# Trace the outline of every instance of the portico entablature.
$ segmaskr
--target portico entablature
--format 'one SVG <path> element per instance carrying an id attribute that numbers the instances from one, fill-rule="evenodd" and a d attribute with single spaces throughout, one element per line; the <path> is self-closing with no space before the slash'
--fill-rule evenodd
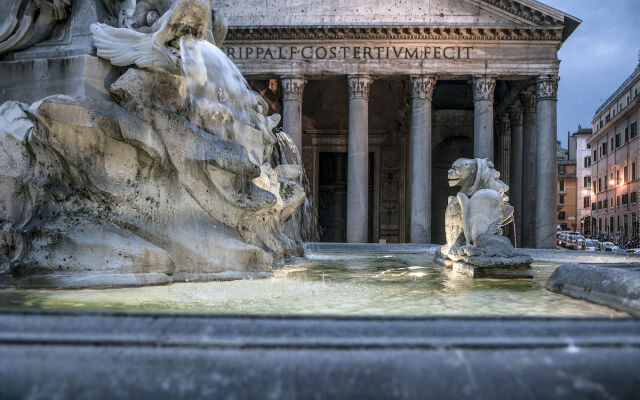
<path id="1" fill-rule="evenodd" d="M 435 73 L 442 79 L 456 79 L 482 74 L 499 76 L 504 79 L 524 79 L 542 75 L 557 74 L 559 67 L 557 56 L 558 41 L 506 41 L 498 43 L 494 40 L 368 40 L 364 39 L 348 40 L 292 40 L 238 41 L 229 39 L 222 49 L 247 77 L 264 77 L 297 74 L 318 79 L 357 73 L 388 77 Z"/>
<path id="2" fill-rule="evenodd" d="M 386 77 L 434 73 L 441 79 L 469 78 L 478 74 L 496 75 L 508 79 L 526 79 L 540 75 L 558 74 L 557 50 L 581 21 L 534 0 L 398 0 L 392 4 L 374 0 L 359 2 L 336 0 L 320 2 L 313 0 L 237 0 L 233 2 L 221 1 L 219 11 L 231 21 L 224 50 L 245 75 L 252 77 L 278 76 L 285 74 L 301 74 L 314 79 L 351 74 L 365 74 Z"/>

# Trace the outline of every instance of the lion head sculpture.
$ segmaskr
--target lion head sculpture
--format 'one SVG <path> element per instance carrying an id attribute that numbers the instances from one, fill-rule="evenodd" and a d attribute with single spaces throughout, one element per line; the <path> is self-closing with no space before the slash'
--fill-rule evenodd
<path id="1" fill-rule="evenodd" d="M 479 190 L 484 189 L 491 189 L 496 191 L 505 196 L 505 201 L 509 201 L 505 194 L 508 190 L 508 186 L 504 182 L 500 181 L 500 174 L 495 168 L 493 162 L 487 159 L 468 159 L 462 158 L 455 161 L 448 173 L 449 187 L 461 186 L 461 192 L 470 197 Z"/>
<path id="2" fill-rule="evenodd" d="M 457 260 L 477 244 L 480 237 L 490 235 L 501 235 L 501 227 L 512 221 L 513 207 L 507 203 L 509 199 L 507 195 L 508 187 L 504 182 L 500 181 L 500 174 L 494 167 L 493 163 L 487 159 L 467 159 L 461 158 L 454 162 L 448 173 L 449 187 L 460 187 L 460 192 L 454 197 L 450 197 L 445 216 L 445 226 L 447 242 L 441 250 L 442 254 L 451 259 Z"/>

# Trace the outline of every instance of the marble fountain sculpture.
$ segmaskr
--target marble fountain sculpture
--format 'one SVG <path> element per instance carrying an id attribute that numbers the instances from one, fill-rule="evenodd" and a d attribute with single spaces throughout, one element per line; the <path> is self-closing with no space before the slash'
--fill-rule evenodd
<path id="1" fill-rule="evenodd" d="M 445 265 L 453 267 L 454 271 L 476 278 L 532 278 L 532 273 L 530 266 L 532 260 L 530 256 L 518 252 L 512 245 L 508 238 L 502 235 L 502 228 L 513 221 L 514 208 L 508 203 L 508 186 L 499 180 L 500 174 L 489 159 L 458 159 L 448 172 L 449 186 L 461 188 L 456 196 L 450 196 L 445 213 L 446 244 L 442 246 L 437 255 L 438 260 Z"/>
<path id="2" fill-rule="evenodd" d="M 284 234 L 284 224 L 303 202 L 305 195 L 300 179 L 301 167 L 295 146 L 286 134 L 275 130 L 280 115 L 268 115 L 267 103 L 248 86 L 235 65 L 219 50 L 227 28 L 224 19 L 212 13 L 209 0 L 103 0 L 113 14 L 110 24 L 94 23 L 91 28 L 98 56 L 121 68 L 121 76 L 109 87 L 112 100 L 54 95 L 31 104 L 9 101 L 0 105 L 0 275 L 5 285 L 79 287 L 158 284 L 170 282 L 268 276 L 277 260 L 304 254 L 301 244 Z M 70 2 L 54 0 L 47 2 L 60 7 Z"/>

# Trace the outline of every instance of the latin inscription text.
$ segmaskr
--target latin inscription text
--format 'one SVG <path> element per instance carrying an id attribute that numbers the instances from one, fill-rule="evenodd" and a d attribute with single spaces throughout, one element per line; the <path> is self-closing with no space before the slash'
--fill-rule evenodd
<path id="1" fill-rule="evenodd" d="M 415 47 L 393 46 L 379 46 L 373 47 L 363 46 L 258 46 L 226 46 L 222 48 L 229 58 L 233 60 L 286 60 L 299 59 L 304 60 L 349 59 L 367 59 L 376 60 L 391 59 L 395 60 L 406 59 L 435 59 L 450 60 L 471 59 L 474 47 L 435 47 L 431 46 Z"/>

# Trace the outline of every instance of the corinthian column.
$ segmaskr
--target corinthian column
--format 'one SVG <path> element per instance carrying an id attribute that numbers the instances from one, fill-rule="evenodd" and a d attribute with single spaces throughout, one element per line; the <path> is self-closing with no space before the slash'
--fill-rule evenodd
<path id="1" fill-rule="evenodd" d="M 412 77 L 412 109 L 411 132 L 411 195 L 410 226 L 410 242 L 415 243 L 429 243 L 431 239 L 431 205 L 432 173 L 431 138 L 432 134 L 431 123 L 432 99 L 436 78 L 428 76 Z"/>
<path id="2" fill-rule="evenodd" d="M 509 114 L 505 114 L 499 119 L 500 147 L 499 145 L 500 153 L 500 166 L 501 180 L 510 186 L 510 170 L 511 144 L 511 130 Z"/>
<path id="3" fill-rule="evenodd" d="M 520 227 L 522 247 L 531 248 L 535 248 L 536 188 L 536 154 L 537 132 L 536 97 L 534 91 L 526 91 L 522 93 L 520 98 L 523 109 L 523 151 L 522 166 L 523 170 L 522 175 L 522 222 Z"/>
<path id="4" fill-rule="evenodd" d="M 474 99 L 474 158 L 486 158 L 494 161 L 494 155 L 493 128 L 494 124 L 493 118 L 494 108 L 494 96 L 496 84 L 495 78 L 489 77 L 477 77 L 473 79 Z"/>
<path id="5" fill-rule="evenodd" d="M 536 168 L 536 228 L 535 235 L 537 248 L 551 249 L 556 247 L 556 233 L 557 159 L 556 151 L 557 135 L 557 93 L 559 77 L 550 75 L 539 77 L 536 81 L 537 111 L 537 127 L 538 125 Z"/>
<path id="6" fill-rule="evenodd" d="M 368 241 L 368 105 L 369 91 L 372 80 L 368 75 L 353 75 L 348 77 L 349 93 L 349 126 L 348 149 L 347 213 L 347 241 L 351 243 L 363 243 Z"/>
<path id="7" fill-rule="evenodd" d="M 283 130 L 291 136 L 298 149 L 299 153 L 302 154 L 302 97 L 304 88 L 306 81 L 302 76 L 285 76 L 281 78 L 283 93 Z"/>
<path id="8" fill-rule="evenodd" d="M 520 103 L 516 101 L 516 104 L 510 108 L 511 144 L 510 173 L 510 190 L 509 192 L 510 202 L 514 208 L 514 217 L 516 229 L 515 236 L 517 246 L 522 246 L 521 242 L 522 218 L 522 183 L 523 151 L 523 111 Z"/>

